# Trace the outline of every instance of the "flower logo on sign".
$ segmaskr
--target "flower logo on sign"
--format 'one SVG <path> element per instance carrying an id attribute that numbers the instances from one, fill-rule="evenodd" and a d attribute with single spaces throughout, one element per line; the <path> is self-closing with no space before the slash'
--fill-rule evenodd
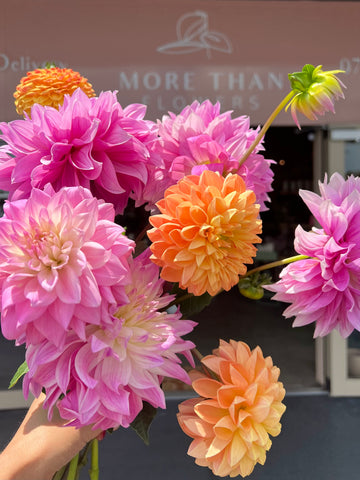
<path id="1" fill-rule="evenodd" d="M 195 52 L 201 50 L 206 50 L 207 57 L 211 59 L 211 51 L 213 50 L 225 53 L 232 53 L 232 46 L 230 41 L 224 34 L 209 30 L 208 19 L 207 13 L 202 11 L 195 11 L 181 16 L 177 22 L 176 29 L 177 40 L 163 45 L 157 48 L 158 52 L 166 54 L 185 54 Z"/>

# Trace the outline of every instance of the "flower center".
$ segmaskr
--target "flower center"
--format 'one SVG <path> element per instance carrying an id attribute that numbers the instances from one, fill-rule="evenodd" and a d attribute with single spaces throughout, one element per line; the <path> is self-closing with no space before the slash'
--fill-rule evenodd
<path id="1" fill-rule="evenodd" d="M 33 256 L 29 264 L 30 267 L 36 270 L 42 267 L 42 268 L 59 269 L 69 262 L 69 257 L 72 247 L 72 242 L 68 241 L 63 243 L 59 237 L 54 232 L 38 231 L 31 237 L 31 245 L 29 249 Z"/>
<path id="2" fill-rule="evenodd" d="M 210 225 L 203 225 L 200 229 L 199 233 L 201 236 L 209 239 L 209 237 L 213 234 L 214 230 L 214 227 Z"/>

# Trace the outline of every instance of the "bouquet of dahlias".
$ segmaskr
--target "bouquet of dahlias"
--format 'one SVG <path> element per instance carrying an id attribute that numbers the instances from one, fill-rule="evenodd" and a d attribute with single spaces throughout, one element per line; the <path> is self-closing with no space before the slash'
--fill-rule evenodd
<path id="1" fill-rule="evenodd" d="M 1 327 L 4 336 L 26 346 L 26 357 L 11 384 L 23 376 L 24 396 L 44 394 L 49 419 L 56 408 L 68 426 L 87 426 L 104 431 L 131 426 L 146 436 L 149 420 L 158 408 L 167 408 L 162 383 L 166 377 L 191 384 L 199 397 L 181 403 L 178 416 L 180 426 L 193 440 L 187 452 L 218 476 L 249 476 L 257 463 L 264 464 L 271 437 L 279 434 L 285 391 L 270 357 L 238 340 L 223 341 L 204 359 L 185 336 L 197 325 L 187 317 L 194 311 L 206 307 L 215 295 L 238 284 L 244 295 L 256 297 L 265 277 L 257 273 L 268 266 L 247 270 L 247 265 L 253 263 L 261 233 L 260 212 L 266 209 L 273 177 L 271 163 L 261 154 L 263 136 L 280 109 L 289 107 L 298 127 L 297 111 L 312 119 L 333 107 L 333 99 L 342 96 L 341 83 L 335 75 L 341 71 L 324 71 L 307 64 L 302 71 L 289 76 L 292 89 L 261 129 L 251 129 L 248 116 L 232 118 L 231 112 L 222 112 L 219 103 L 195 102 L 178 114 L 170 113 L 156 123 L 145 119 L 146 106 L 138 104 L 121 107 L 115 92 L 103 92 L 96 96 L 90 83 L 75 71 L 50 67 L 27 73 L 14 93 L 17 112 L 25 118 L 0 124 L 0 138 L 6 144 L 0 148 L 0 188 L 9 192 L 0 223 L 0 261 Z M 338 175 L 321 185 L 321 197 L 304 191 L 302 197 L 324 229 L 297 230 L 295 244 L 300 255 L 281 262 L 289 264 L 278 283 L 267 288 L 277 292 L 275 298 L 292 303 L 284 315 L 296 315 L 295 326 L 317 321 L 316 334 L 323 335 L 336 327 L 346 336 L 355 328 L 360 329 L 358 294 L 360 288 L 358 226 L 360 191 L 359 179 L 344 180 Z M 70 469 L 65 465 L 55 478 L 76 479 L 78 457 Z M 128 211 L 137 214 L 141 228 L 133 230 L 126 223 Z"/>

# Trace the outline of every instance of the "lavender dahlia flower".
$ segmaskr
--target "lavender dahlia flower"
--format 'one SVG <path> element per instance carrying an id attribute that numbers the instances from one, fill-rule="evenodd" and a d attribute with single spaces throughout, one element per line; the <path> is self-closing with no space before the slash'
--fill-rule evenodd
<path id="1" fill-rule="evenodd" d="M 343 337 L 347 337 L 354 329 L 360 330 L 360 178 L 352 176 L 345 179 L 335 172 L 328 183 L 326 176 L 324 183 L 320 183 L 320 195 L 307 191 L 300 191 L 301 196 L 322 228 L 313 228 L 311 232 L 306 232 L 298 225 L 295 234 L 295 248 L 298 253 L 310 256 L 311 258 L 292 263 L 282 271 L 280 281 L 265 288 L 276 293 L 273 299 L 292 303 L 284 312 L 285 318 L 296 316 L 293 326 L 301 326 L 314 322 L 316 326 L 314 336 L 323 336 L 337 328 Z"/>
<path id="2" fill-rule="evenodd" d="M 266 210 L 265 201 L 269 200 L 268 193 L 272 190 L 271 186 L 273 175 L 270 166 L 273 161 L 267 160 L 257 152 L 262 148 L 260 144 L 240 168 L 239 161 L 248 148 L 256 138 L 258 131 L 250 128 L 249 118 L 245 115 L 232 120 L 230 112 L 220 113 L 220 103 L 213 104 L 207 100 L 202 103 L 195 101 L 178 115 L 171 113 L 163 118 L 159 125 L 160 141 L 154 146 L 164 160 L 169 172 L 169 186 L 175 183 L 186 175 L 193 174 L 199 175 L 204 169 L 214 170 L 225 176 L 229 173 L 236 173 L 243 178 L 248 189 L 253 190 L 257 198 L 257 203 L 261 204 L 261 210 Z"/>
<path id="3" fill-rule="evenodd" d="M 64 104 L 57 109 L 36 104 L 32 106 L 31 117 L 7 123 L 0 123 L 1 138 L 8 144 L 0 149 L 0 188 L 9 192 L 9 198 L 15 200 L 29 197 L 32 188 L 43 189 L 46 184 L 50 183 L 56 191 L 65 186 L 82 186 L 91 190 L 95 196 L 113 204 L 117 213 L 122 213 L 130 197 L 135 199 L 138 204 L 146 203 L 143 193 L 145 185 L 153 179 L 162 163 L 159 156 L 150 152 L 153 143 L 157 141 L 157 126 L 152 122 L 143 120 L 147 108 L 143 105 L 130 105 L 123 109 L 117 100 L 115 92 L 103 92 L 97 97 L 89 98 L 81 89 L 77 89 L 71 96 L 65 95 Z"/>
<path id="4" fill-rule="evenodd" d="M 60 349 L 67 340 L 67 332 L 72 329 L 79 338 L 85 338 L 85 329 L 88 324 L 100 325 L 111 321 L 109 307 L 115 303 L 114 295 L 123 303 L 128 301 L 123 287 L 130 282 L 128 259 L 135 245 L 125 235 L 122 227 L 114 223 L 114 207 L 93 197 L 90 191 L 81 187 L 62 188 L 56 194 L 49 184 L 44 190 L 33 189 L 30 198 L 5 203 L 3 216 L 0 220 L 0 265 L 1 323 L 4 336 L 9 339 L 15 339 L 18 343 L 35 344 L 44 340 Z"/>
<path id="5" fill-rule="evenodd" d="M 149 260 L 149 251 L 130 261 L 132 282 L 125 289 L 130 302 L 113 310 L 113 323 L 100 326 L 88 326 L 86 332 L 87 336 L 86 341 L 79 340 L 76 336 L 70 333 L 67 337 L 65 348 L 61 350 L 45 341 L 37 345 L 29 345 L 26 359 L 30 370 L 24 380 L 24 391 L 27 396 L 29 389 L 37 396 L 44 386 L 46 393 L 45 407 L 49 408 L 50 417 L 55 403 L 58 407 L 62 418 L 72 420 L 71 425 L 79 426 L 94 424 L 94 428 L 106 429 L 119 426 L 128 427 L 143 407 L 143 400 L 157 407 L 165 408 L 164 394 L 160 386 L 164 376 L 171 377 L 190 383 L 189 377 L 180 364 L 179 354 L 184 354 L 193 365 L 190 349 L 194 347 L 192 342 L 183 340 L 181 336 L 191 332 L 195 323 L 188 320 L 181 320 L 181 312 L 167 313 L 164 309 L 173 299 L 172 295 L 163 294 L 163 280 L 159 279 L 159 268 Z"/>

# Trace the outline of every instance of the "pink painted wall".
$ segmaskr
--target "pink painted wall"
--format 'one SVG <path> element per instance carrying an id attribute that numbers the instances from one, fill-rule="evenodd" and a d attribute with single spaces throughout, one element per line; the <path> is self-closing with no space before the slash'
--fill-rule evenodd
<path id="1" fill-rule="evenodd" d="M 340 77 L 347 86 L 346 100 L 336 103 L 336 115 L 328 114 L 320 120 L 319 124 L 360 124 L 360 3 L 355 2 L 190 0 L 10 0 L 0 10 L 0 120 L 7 121 L 17 118 L 12 97 L 15 87 L 26 71 L 49 61 L 78 70 L 91 81 L 96 91 L 107 90 L 119 90 L 118 97 L 123 106 L 135 102 L 148 103 L 148 118 L 159 118 L 168 111 L 177 111 L 195 98 L 220 100 L 224 110 L 233 109 L 236 115 L 249 114 L 253 124 L 263 123 L 276 104 L 289 91 L 287 73 L 298 70 L 306 63 L 321 64 L 327 69 L 344 68 L 348 72 Z M 282 113 L 277 121 L 279 125 L 293 124 L 289 114 Z M 310 123 L 304 119 L 303 125 Z"/>

